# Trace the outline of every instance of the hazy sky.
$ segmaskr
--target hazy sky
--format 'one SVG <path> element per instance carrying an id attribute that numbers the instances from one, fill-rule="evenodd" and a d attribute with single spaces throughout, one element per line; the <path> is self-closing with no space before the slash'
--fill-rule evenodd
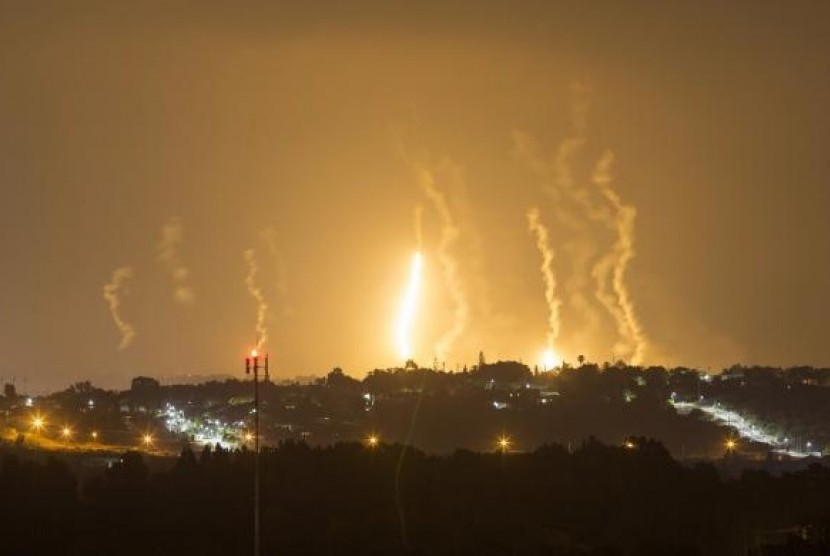
<path id="1" fill-rule="evenodd" d="M 424 277 L 412 335 L 416 361 L 431 365 L 440 338 L 460 326 L 446 354 L 447 368 L 475 362 L 477 355 L 536 363 L 548 332 L 548 309 L 536 242 L 525 217 L 534 205 L 549 232 L 561 319 L 556 348 L 568 359 L 609 360 L 622 354 L 617 322 L 596 291 L 595 264 L 624 265 L 622 280 L 645 339 L 644 362 L 720 367 L 737 363 L 830 365 L 830 5 L 825 2 L 420 2 L 302 2 L 303 8 L 275 3 L 35 2 L 0 0 L 0 375 L 38 389 L 84 378 L 114 381 L 140 374 L 240 373 L 245 350 L 256 340 L 257 303 L 246 287 L 248 248 L 259 268 L 253 282 L 267 302 L 268 345 L 277 377 L 326 372 L 337 365 L 354 375 L 400 363 L 393 332 L 417 241 L 412 214 L 422 205 Z M 620 260 L 616 206 L 591 176 L 607 152 L 613 152 L 610 187 L 624 208 L 635 208 L 633 260 Z M 121 267 L 131 267 L 118 292 L 120 317 L 136 334 L 124 350 L 103 289 Z M 587 204 L 563 192 L 564 168 Z"/>

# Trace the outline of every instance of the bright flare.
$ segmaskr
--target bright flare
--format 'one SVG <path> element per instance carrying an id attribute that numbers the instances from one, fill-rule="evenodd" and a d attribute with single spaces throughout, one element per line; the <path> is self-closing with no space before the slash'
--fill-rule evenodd
<path id="1" fill-rule="evenodd" d="M 562 364 L 562 359 L 551 347 L 543 352 L 542 357 L 542 366 L 545 371 L 548 371 Z"/>
<path id="2" fill-rule="evenodd" d="M 408 360 L 413 358 L 414 353 L 411 340 L 412 328 L 418 301 L 420 290 L 422 269 L 423 263 L 421 252 L 416 252 L 413 258 L 408 286 L 403 301 L 398 322 L 396 339 L 399 356 L 404 360 Z"/>

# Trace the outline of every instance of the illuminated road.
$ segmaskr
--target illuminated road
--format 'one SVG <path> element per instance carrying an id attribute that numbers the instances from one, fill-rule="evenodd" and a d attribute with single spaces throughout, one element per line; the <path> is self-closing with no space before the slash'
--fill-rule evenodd
<path id="1" fill-rule="evenodd" d="M 0 430 L 0 438 L 10 443 L 14 443 L 21 434 L 25 437 L 25 445 L 29 448 L 47 451 L 72 452 L 96 452 L 121 453 L 132 450 L 136 450 L 154 455 L 165 456 L 177 455 L 177 450 L 154 443 L 150 447 L 139 442 L 134 445 L 112 444 L 101 441 L 79 440 L 68 440 L 60 439 L 28 430 L 24 430 L 13 427 L 5 427 Z"/>
<path id="2" fill-rule="evenodd" d="M 769 426 L 754 422 L 735 411 L 728 409 L 716 401 L 711 403 L 702 401 L 694 402 L 683 402 L 675 401 L 673 397 L 670 402 L 677 412 L 683 415 L 689 414 L 694 409 L 700 410 L 714 422 L 734 429 L 740 438 L 753 442 L 762 443 L 770 446 L 775 453 L 784 454 L 796 458 L 801 458 L 813 456 L 818 457 L 823 456 L 820 451 L 810 449 L 811 445 L 810 441 L 805 442 L 804 449 L 797 449 L 791 439 L 777 434 L 769 430 Z"/>

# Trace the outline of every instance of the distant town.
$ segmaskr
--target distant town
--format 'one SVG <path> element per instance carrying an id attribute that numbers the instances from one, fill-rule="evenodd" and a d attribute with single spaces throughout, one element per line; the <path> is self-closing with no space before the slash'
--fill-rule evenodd
<path id="1" fill-rule="evenodd" d="M 318 447 L 342 442 L 401 443 L 434 453 L 450 453 L 458 449 L 528 451 L 553 442 L 571 450 L 590 437 L 610 445 L 625 445 L 639 437 L 659 440 L 677 460 L 732 459 L 783 464 L 826 457 L 830 446 L 830 369 L 803 367 L 789 369 L 735 366 L 715 375 L 689 368 L 633 367 L 620 362 L 597 364 L 585 361 L 544 373 L 515 361 L 486 362 L 483 353 L 478 364 L 461 372 L 446 372 L 408 362 L 404 367 L 374 370 L 360 381 L 335 368 L 322 377 L 298 381 L 260 381 L 260 439 L 263 447 L 294 440 Z M 46 396 L 31 396 L 7 382 L 0 404 L 3 443 L 48 450 L 121 452 L 136 449 L 160 455 L 176 455 L 185 447 L 197 448 L 250 449 L 254 445 L 254 394 L 252 380 L 226 379 L 193 384 L 162 384 L 156 379 L 139 375 L 122 391 L 100 389 L 90 382 L 80 382 Z"/>

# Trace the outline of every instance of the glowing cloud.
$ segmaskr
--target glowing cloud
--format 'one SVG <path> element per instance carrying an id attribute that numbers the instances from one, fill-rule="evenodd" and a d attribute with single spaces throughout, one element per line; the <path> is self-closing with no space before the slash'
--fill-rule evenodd
<path id="1" fill-rule="evenodd" d="M 416 252 L 413 256 L 408 284 L 405 292 L 400 310 L 397 326 L 396 335 L 396 343 L 399 356 L 404 360 L 411 360 L 414 356 L 414 350 L 412 344 L 412 330 L 421 288 L 423 259 L 421 252 Z"/>
<path id="2" fill-rule="evenodd" d="M 159 254 L 157 259 L 166 266 L 171 274 L 174 287 L 174 298 L 178 303 L 189 304 L 193 302 L 195 298 L 193 290 L 189 283 L 189 271 L 182 261 L 180 254 L 180 247 L 183 241 L 183 228 L 182 219 L 178 217 L 170 217 L 162 228 L 162 238 L 158 245 Z"/>
<path id="3" fill-rule="evenodd" d="M 543 365 L 549 369 L 559 363 L 554 347 L 560 333 L 560 313 L 561 301 L 557 295 L 557 285 L 553 265 L 555 255 L 550 243 L 549 232 L 540 219 L 540 212 L 538 208 L 534 207 L 528 211 L 527 215 L 529 230 L 535 235 L 537 248 L 542 256 L 541 270 L 545 289 L 545 298 L 549 312 L 548 327 L 546 342 L 546 351 L 543 357 Z"/>
<path id="4" fill-rule="evenodd" d="M 134 327 L 125 321 L 120 314 L 120 303 L 121 305 L 120 293 L 126 282 L 134 277 L 132 268 L 128 266 L 118 268 L 114 271 L 110 282 L 103 287 L 103 297 L 107 301 L 112 318 L 115 325 L 121 335 L 121 339 L 117 349 L 124 350 L 130 345 L 136 334 Z"/>
<path id="5" fill-rule="evenodd" d="M 445 281 L 454 305 L 454 314 L 453 323 L 450 329 L 442 335 L 435 347 L 436 356 L 440 359 L 445 360 L 452 347 L 466 328 L 469 316 L 469 305 L 466 293 L 459 276 L 459 265 L 452 249 L 459 238 L 459 231 L 456 225 L 444 193 L 437 185 L 433 173 L 421 166 L 418 170 L 419 183 L 438 214 L 441 225 L 441 237 L 437 251 L 437 258 L 442 269 Z"/>
<path id="6" fill-rule="evenodd" d="M 244 257 L 248 267 L 248 273 L 245 279 L 245 284 L 250 295 L 254 298 L 257 303 L 257 317 L 256 328 L 257 336 L 256 351 L 261 351 L 268 339 L 268 333 L 266 325 L 266 318 L 268 307 L 262 289 L 256 284 L 256 275 L 259 269 L 253 249 L 244 250 Z"/>

